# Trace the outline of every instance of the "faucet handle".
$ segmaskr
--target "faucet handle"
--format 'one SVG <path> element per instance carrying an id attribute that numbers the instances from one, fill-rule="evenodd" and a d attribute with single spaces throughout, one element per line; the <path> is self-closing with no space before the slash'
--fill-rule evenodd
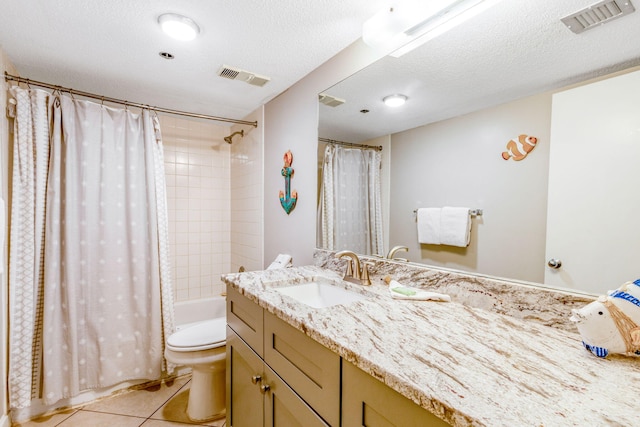
<path id="1" fill-rule="evenodd" d="M 351 259 L 347 259 L 346 262 L 347 262 L 347 266 L 344 277 L 353 277 L 353 262 Z"/>
<path id="2" fill-rule="evenodd" d="M 361 284 L 367 286 L 371 285 L 371 283 L 369 273 L 369 267 L 374 265 L 374 263 L 370 262 L 364 262 L 362 263 Z"/>

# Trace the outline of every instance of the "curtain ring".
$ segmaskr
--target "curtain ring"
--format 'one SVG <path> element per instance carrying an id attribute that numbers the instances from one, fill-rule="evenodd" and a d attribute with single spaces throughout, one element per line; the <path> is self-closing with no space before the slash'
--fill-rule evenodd
<path id="1" fill-rule="evenodd" d="M 124 102 L 125 110 L 126 111 L 128 112 L 128 101 L 125 100 Z"/>
<path id="2" fill-rule="evenodd" d="M 76 100 L 74 96 L 73 91 L 74 90 L 70 89 L 68 91 L 71 97 L 75 102 Z"/>
<path id="3" fill-rule="evenodd" d="M 104 96 L 101 96 L 101 106 L 105 107 L 104 106 Z"/>

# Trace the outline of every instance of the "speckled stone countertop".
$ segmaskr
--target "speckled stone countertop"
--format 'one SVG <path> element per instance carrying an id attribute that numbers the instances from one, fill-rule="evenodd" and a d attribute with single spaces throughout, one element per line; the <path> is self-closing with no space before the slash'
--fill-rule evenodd
<path id="1" fill-rule="evenodd" d="M 598 359 L 582 347 L 579 336 L 575 333 L 456 302 L 456 297 L 449 303 L 399 300 L 390 297 L 381 275 L 374 273 L 372 286 L 366 287 L 341 281 L 338 273 L 329 269 L 310 266 L 224 275 L 223 281 L 269 311 L 400 393 L 454 426 L 635 426 L 640 425 L 640 408 L 636 401 L 640 387 L 640 359 L 611 356 L 607 359 Z M 315 277 L 325 277 L 343 287 L 368 295 L 366 299 L 348 304 L 319 309 L 312 308 L 277 292 L 275 288 L 304 282 Z"/>

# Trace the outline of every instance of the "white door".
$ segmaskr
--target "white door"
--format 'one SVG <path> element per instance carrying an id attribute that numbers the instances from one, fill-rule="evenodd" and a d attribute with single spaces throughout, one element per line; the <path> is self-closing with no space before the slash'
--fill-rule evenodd
<path id="1" fill-rule="evenodd" d="M 640 72 L 634 72 L 559 93 L 553 96 L 551 133 L 546 260 L 556 259 L 561 261 L 561 267 L 556 269 L 546 266 L 545 283 L 555 287 L 561 287 L 601 294 L 628 281 L 640 278 Z"/>

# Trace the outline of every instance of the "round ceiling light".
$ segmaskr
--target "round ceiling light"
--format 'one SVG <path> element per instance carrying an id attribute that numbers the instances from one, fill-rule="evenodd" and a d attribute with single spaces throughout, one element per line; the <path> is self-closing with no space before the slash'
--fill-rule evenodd
<path id="1" fill-rule="evenodd" d="M 195 39 L 200 30 L 197 24 L 190 18 L 181 15 L 170 13 L 159 15 L 158 22 L 165 33 L 174 39 L 186 41 Z"/>
<path id="2" fill-rule="evenodd" d="M 400 94 L 393 94 L 395 95 L 390 95 L 383 98 L 383 101 L 387 106 L 392 107 L 398 107 L 403 105 L 407 101 L 408 97 L 404 95 Z"/>

